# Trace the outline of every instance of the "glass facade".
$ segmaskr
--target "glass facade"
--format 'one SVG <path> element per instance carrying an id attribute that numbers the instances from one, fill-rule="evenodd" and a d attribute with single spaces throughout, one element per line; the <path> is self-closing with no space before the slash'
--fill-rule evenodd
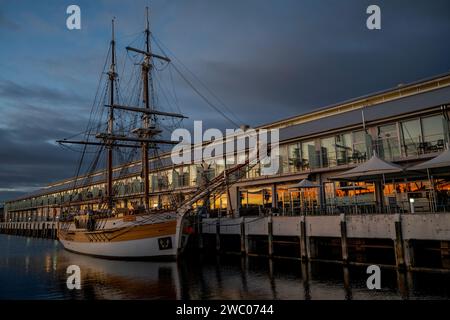
<path id="1" fill-rule="evenodd" d="M 445 147 L 445 142 L 444 128 L 445 128 L 444 124 L 444 120 L 442 116 L 438 115 L 439 116 L 434 116 L 422 118 L 423 143 L 424 143 L 425 152 L 430 151 L 436 151 L 441 150 Z"/>
<path id="2" fill-rule="evenodd" d="M 240 194 L 239 206 L 241 215 L 257 215 L 264 211 L 264 210 L 268 208 L 272 208 L 272 188 L 269 186 L 264 186 L 260 187 L 251 187 L 239 188 L 239 196 Z"/>
<path id="3" fill-rule="evenodd" d="M 367 160 L 368 152 L 368 148 L 369 150 L 371 146 L 367 143 L 369 139 L 368 140 L 368 135 L 364 132 L 366 131 L 360 130 L 362 131 L 357 131 L 353 132 L 353 150 L 351 160 L 356 163 L 361 162 Z"/>
<path id="4" fill-rule="evenodd" d="M 289 172 L 291 173 L 298 172 L 302 170 L 302 161 L 300 145 L 299 143 L 295 143 L 293 144 L 289 144 L 288 147 Z"/>
<path id="5" fill-rule="evenodd" d="M 322 164 L 321 162 L 322 167 L 331 167 L 336 166 L 336 149 L 335 136 L 321 139 L 321 156 Z"/>
<path id="6" fill-rule="evenodd" d="M 353 153 L 353 145 L 352 134 L 350 133 L 344 133 L 336 136 L 336 163 L 337 165 L 341 165 L 349 163 Z"/>
<path id="7" fill-rule="evenodd" d="M 421 135 L 422 137 L 421 131 L 420 122 L 419 118 L 407 121 L 401 122 L 401 140 L 403 151 L 405 156 L 413 156 L 419 154 L 419 145 L 421 141 Z"/>
<path id="8" fill-rule="evenodd" d="M 305 169 L 311 169 L 316 168 L 320 166 L 320 162 L 317 160 L 319 160 L 317 156 L 315 140 L 310 140 L 312 141 L 305 141 L 301 143 L 302 161 L 302 168 Z"/>
<path id="9" fill-rule="evenodd" d="M 276 193 L 277 198 L 276 200 L 278 211 L 284 215 L 300 215 L 306 213 L 312 213 L 317 211 L 319 207 L 319 188 L 302 188 L 300 189 L 290 188 L 291 184 L 278 184 L 276 187 L 277 192 Z"/>
<path id="10" fill-rule="evenodd" d="M 386 160 L 392 161 L 398 159 L 400 156 L 400 150 L 397 125 L 395 124 L 390 124 L 386 125 L 377 127 L 377 139 L 376 148 L 378 156 Z"/>
<path id="11" fill-rule="evenodd" d="M 279 148 L 279 174 L 289 173 L 289 161 L 288 150 L 287 145 L 281 145 Z"/>

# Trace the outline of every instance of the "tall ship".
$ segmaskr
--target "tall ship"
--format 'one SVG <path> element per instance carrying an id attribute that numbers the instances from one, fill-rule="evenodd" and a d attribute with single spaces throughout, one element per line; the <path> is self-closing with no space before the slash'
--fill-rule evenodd
<path id="1" fill-rule="evenodd" d="M 103 108 L 108 113 L 96 124 L 89 123 L 83 140 L 62 139 L 56 142 L 65 145 L 81 145 L 83 149 L 77 170 L 78 176 L 88 155 L 88 147 L 97 148 L 88 169 L 93 173 L 101 158 L 105 159 L 106 168 L 105 173 L 106 182 L 105 193 L 99 202 L 94 206 L 82 209 L 72 205 L 70 201 L 62 207 L 58 230 L 58 239 L 65 249 L 73 252 L 105 258 L 128 259 L 157 258 L 175 258 L 181 254 L 195 226 L 189 218 L 199 211 L 198 205 L 213 193 L 219 194 L 225 192 L 231 183 L 241 178 L 250 161 L 224 169 L 223 174 L 209 180 L 205 175 L 200 177 L 203 181 L 195 192 L 186 198 L 174 193 L 170 195 L 170 207 L 150 206 L 149 158 L 157 159 L 161 148 L 179 143 L 163 137 L 163 119 L 177 120 L 187 118 L 183 114 L 158 110 L 155 103 L 154 71 L 159 66 L 163 68 L 172 61 L 165 53 L 157 54 L 152 51 L 152 36 L 149 26 L 148 10 L 147 8 L 143 48 L 126 46 L 126 54 L 137 57 L 133 64 L 139 66 L 140 71 L 128 101 L 135 101 L 135 105 L 123 103 L 118 76 L 116 56 L 116 44 L 114 32 L 114 18 L 112 22 L 112 36 L 108 55 L 109 69 L 106 73 L 106 85 Z M 123 159 L 140 153 L 141 177 L 143 184 L 142 201 L 120 208 L 116 206 L 116 192 L 113 182 L 114 177 L 113 163 L 117 154 Z M 82 179 L 90 179 L 87 173 Z M 75 179 L 74 188 L 79 183 Z"/>

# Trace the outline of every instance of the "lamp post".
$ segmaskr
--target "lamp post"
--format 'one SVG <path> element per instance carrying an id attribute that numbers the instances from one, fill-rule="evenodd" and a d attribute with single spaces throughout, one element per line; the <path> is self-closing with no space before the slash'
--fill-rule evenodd
<path id="1" fill-rule="evenodd" d="M 409 200 L 410 204 L 410 211 L 411 213 L 415 213 L 414 206 L 415 199 L 414 198 L 410 198 Z"/>

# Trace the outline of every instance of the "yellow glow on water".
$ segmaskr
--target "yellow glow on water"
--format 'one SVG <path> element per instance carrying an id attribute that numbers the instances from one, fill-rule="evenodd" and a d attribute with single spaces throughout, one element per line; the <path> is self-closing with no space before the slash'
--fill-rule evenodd
<path id="1" fill-rule="evenodd" d="M 51 272 L 52 260 L 50 254 L 46 254 L 45 257 L 45 271 L 46 273 L 50 273 Z"/>
<path id="2" fill-rule="evenodd" d="M 52 261 L 53 270 L 56 271 L 57 269 L 57 263 L 58 265 L 57 260 L 58 257 L 56 253 L 54 253 Z"/>

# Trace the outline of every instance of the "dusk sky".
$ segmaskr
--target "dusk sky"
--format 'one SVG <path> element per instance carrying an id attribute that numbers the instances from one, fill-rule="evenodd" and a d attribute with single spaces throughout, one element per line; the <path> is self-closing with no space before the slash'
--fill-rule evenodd
<path id="1" fill-rule="evenodd" d="M 0 1 L 0 201 L 13 198 L 57 180 L 67 178 L 74 174 L 79 154 L 58 146 L 54 141 L 70 136 L 85 129 L 107 53 L 110 39 L 110 20 L 116 16 L 117 55 L 120 67 L 126 57 L 124 47 L 130 44 L 144 28 L 145 6 L 150 5 L 152 33 L 232 110 L 223 110 L 234 122 L 254 126 L 295 115 L 341 101 L 450 71 L 450 0 L 419 1 L 313 0 L 231 0 L 77 1 Z M 234 125 L 219 115 L 194 93 L 179 76 L 174 75 L 173 84 L 180 108 L 190 119 L 184 124 L 189 127 L 192 120 L 203 120 L 206 127 L 230 128 Z M 375 3 L 381 8 L 382 30 L 368 30 L 366 26 L 366 7 Z M 81 30 L 67 30 L 66 25 L 66 7 L 76 3 L 81 9 Z M 219 106 L 215 97 L 208 96 Z M 205 96 L 210 94 L 200 87 Z"/>

